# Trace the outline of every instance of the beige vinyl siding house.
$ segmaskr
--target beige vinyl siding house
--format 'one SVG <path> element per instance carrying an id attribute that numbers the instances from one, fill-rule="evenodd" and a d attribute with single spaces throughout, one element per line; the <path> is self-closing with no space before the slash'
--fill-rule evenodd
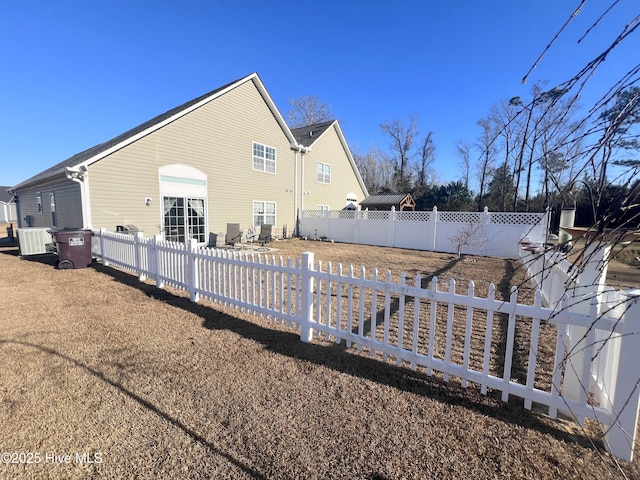
<path id="1" fill-rule="evenodd" d="M 59 188 L 69 188 L 69 193 L 56 192 L 56 209 L 60 227 L 105 228 L 112 231 L 121 225 L 133 225 L 149 236 L 160 234 L 169 239 L 183 241 L 193 237 L 201 243 L 208 239 L 208 232 L 225 232 L 227 223 L 239 223 L 244 231 L 265 222 L 274 224 L 274 232 L 279 235 L 285 225 L 289 234 L 294 232 L 301 208 L 315 208 L 316 199 L 329 198 L 336 209 L 344 207 L 347 193 L 355 191 L 360 200 L 366 197 L 364 185 L 336 122 L 319 145 L 298 142 L 286 124 L 258 76 L 254 73 L 173 109 L 115 138 L 66 160 L 13 188 L 19 200 L 19 215 L 21 219 L 39 216 L 35 226 L 51 226 L 45 214 L 39 214 L 35 195 L 41 184 L 54 181 Z M 316 189 L 317 161 L 330 163 L 340 177 Z"/>

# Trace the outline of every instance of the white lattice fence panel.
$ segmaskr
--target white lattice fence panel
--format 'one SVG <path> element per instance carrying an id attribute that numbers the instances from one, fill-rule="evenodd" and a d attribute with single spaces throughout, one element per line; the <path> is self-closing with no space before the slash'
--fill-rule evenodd
<path id="1" fill-rule="evenodd" d="M 325 212 L 321 210 L 304 210 L 302 213 L 302 217 L 305 218 L 324 218 L 325 216 Z"/>
<path id="2" fill-rule="evenodd" d="M 509 213 L 501 212 L 499 213 L 490 213 L 490 219 L 491 223 L 497 224 L 520 225 L 534 225 L 540 222 L 545 215 L 541 213 L 531 213 L 521 212 Z"/>
<path id="3" fill-rule="evenodd" d="M 432 212 L 426 211 L 401 211 L 396 213 L 396 218 L 398 221 L 415 222 L 427 222 L 431 220 Z"/>
<path id="4" fill-rule="evenodd" d="M 481 220 L 483 214 L 475 212 L 440 212 L 438 215 L 438 221 L 445 223 L 479 223 Z"/>
<path id="5" fill-rule="evenodd" d="M 329 213 L 329 217 L 327 218 L 334 219 L 354 219 L 356 214 L 356 210 L 334 210 L 327 212 Z"/>
<path id="6" fill-rule="evenodd" d="M 363 211 L 362 214 L 361 218 L 364 220 L 389 220 L 390 211 Z"/>

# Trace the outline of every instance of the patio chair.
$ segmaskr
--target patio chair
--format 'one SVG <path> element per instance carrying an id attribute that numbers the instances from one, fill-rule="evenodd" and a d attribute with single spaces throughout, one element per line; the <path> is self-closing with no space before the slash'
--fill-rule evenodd
<path id="1" fill-rule="evenodd" d="M 272 235 L 272 225 L 268 224 L 262 224 L 261 226 L 260 233 L 256 242 L 261 244 L 262 249 L 266 248 L 265 244 L 272 241 L 274 237 Z"/>
<path id="2" fill-rule="evenodd" d="M 225 245 L 230 245 L 235 246 L 236 243 L 241 242 L 242 238 L 242 232 L 240 229 L 240 224 L 236 223 L 227 223 L 227 230 L 225 238 Z"/>
<path id="3" fill-rule="evenodd" d="M 224 235 L 223 231 L 219 233 L 210 232 L 209 235 L 208 244 L 207 242 L 206 248 L 219 248 L 219 243 L 221 246 L 222 239 Z"/>

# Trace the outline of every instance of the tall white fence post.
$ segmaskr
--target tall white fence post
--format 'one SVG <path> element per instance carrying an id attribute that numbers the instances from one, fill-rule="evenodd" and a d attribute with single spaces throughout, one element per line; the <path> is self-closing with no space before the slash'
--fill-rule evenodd
<path id="1" fill-rule="evenodd" d="M 323 212 L 325 221 L 325 232 L 324 236 L 328 237 L 326 238 L 330 238 L 332 237 L 331 230 L 331 210 L 327 210 Z M 316 231 L 316 241 L 318 237 Z"/>
<path id="2" fill-rule="evenodd" d="M 360 214 L 360 210 L 354 210 L 353 223 L 353 234 L 352 238 L 354 243 L 359 243 L 359 226 L 360 222 L 359 220 Z"/>
<path id="3" fill-rule="evenodd" d="M 142 232 L 136 232 L 134 239 L 135 270 L 138 276 L 140 281 L 144 280 L 146 276 L 142 269 L 142 265 L 141 260 L 142 256 L 141 252 L 142 248 L 142 244 L 144 239 Z"/>
<path id="4" fill-rule="evenodd" d="M 640 363 L 640 289 L 622 292 L 628 299 L 622 323 L 622 329 L 620 333 L 620 345 L 617 376 L 614 381 L 612 400 L 614 421 L 605 435 L 605 443 L 609 452 L 630 462 L 633 458 L 633 452 L 636 439 L 638 416 L 640 405 L 640 374 L 638 370 Z"/>
<path id="5" fill-rule="evenodd" d="M 302 252 L 302 261 L 301 286 L 300 293 L 302 301 L 302 306 L 300 314 L 300 333 L 301 341 L 307 343 L 311 341 L 313 336 L 313 331 L 311 325 L 313 318 L 313 302 L 314 280 L 312 274 L 314 267 L 314 252 Z"/>
<path id="6" fill-rule="evenodd" d="M 480 222 L 484 227 L 482 233 L 481 247 L 482 249 L 482 255 L 486 255 L 489 253 L 487 252 L 488 238 L 487 233 L 488 227 L 491 221 L 491 216 L 487 206 L 485 206 L 482 213 Z"/>
<path id="7" fill-rule="evenodd" d="M 434 206 L 433 209 L 432 214 L 430 217 L 430 221 L 431 221 L 433 225 L 433 230 L 432 228 L 433 234 L 431 240 L 431 244 L 429 249 L 432 251 L 436 251 L 437 231 L 438 217 L 438 213 L 437 206 Z"/>
<path id="8" fill-rule="evenodd" d="M 102 262 L 104 266 L 108 266 L 109 265 L 109 261 L 105 258 L 105 247 L 104 234 L 108 231 L 104 227 L 100 229 L 100 253 Z"/>
<path id="9" fill-rule="evenodd" d="M 198 240 L 191 238 L 188 244 L 188 275 L 187 279 L 189 287 L 190 300 L 193 302 L 198 302 L 199 298 L 198 288 L 199 290 L 199 270 L 196 255 L 198 248 Z"/>
<path id="10" fill-rule="evenodd" d="M 162 253 L 159 247 L 160 242 L 162 242 L 162 234 L 158 234 L 153 237 L 154 238 L 152 246 L 154 254 L 154 270 L 156 283 L 156 287 L 161 288 L 165 285 L 161 275 L 162 269 Z"/>
<path id="11" fill-rule="evenodd" d="M 390 211 L 389 214 L 389 244 L 391 247 L 395 247 L 395 235 L 396 215 L 396 211 L 395 206 L 392 206 Z"/>

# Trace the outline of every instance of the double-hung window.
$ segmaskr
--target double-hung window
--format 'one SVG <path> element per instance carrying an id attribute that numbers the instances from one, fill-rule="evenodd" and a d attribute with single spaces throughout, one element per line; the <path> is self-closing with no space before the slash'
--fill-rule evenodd
<path id="1" fill-rule="evenodd" d="M 276 173 L 276 149 L 259 143 L 253 142 L 253 169 L 269 173 Z"/>
<path id="2" fill-rule="evenodd" d="M 327 184 L 331 184 L 331 165 L 323 162 L 317 162 L 317 176 L 318 182 Z"/>
<path id="3" fill-rule="evenodd" d="M 254 227 L 259 227 L 263 224 L 276 225 L 276 202 L 260 201 L 253 201 L 253 219 Z"/>

